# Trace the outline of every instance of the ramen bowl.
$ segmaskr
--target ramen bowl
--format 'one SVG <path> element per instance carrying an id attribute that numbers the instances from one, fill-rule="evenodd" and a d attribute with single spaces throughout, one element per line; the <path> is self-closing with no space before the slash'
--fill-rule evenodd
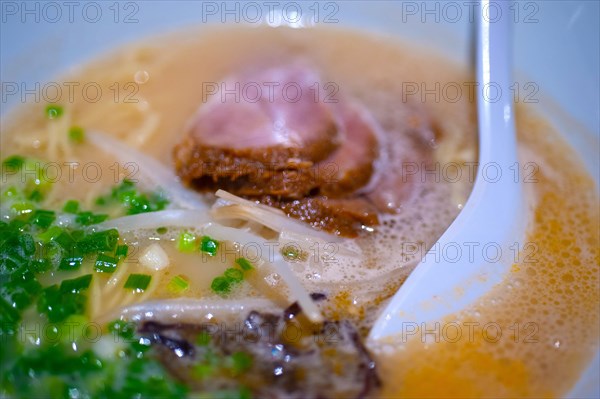
<path id="1" fill-rule="evenodd" d="M 450 65 L 473 69 L 473 36 L 477 10 L 472 5 L 455 2 L 396 2 L 378 1 L 298 3 L 152 1 L 116 3 L 76 2 L 67 3 L 53 2 L 2 2 L 1 66 L 2 76 L 2 120 L 26 103 L 36 103 L 41 107 L 54 103 L 68 104 L 71 94 L 78 98 L 83 96 L 90 107 L 103 97 L 119 103 L 135 98 L 136 87 L 151 84 L 157 77 L 154 69 L 130 70 L 130 85 L 97 85 L 112 63 L 102 63 L 101 56 L 129 43 L 149 41 L 159 43 L 162 37 L 178 37 L 182 43 L 204 35 L 214 35 L 215 29 L 247 28 L 249 36 L 260 38 L 266 28 L 285 28 L 297 36 L 302 30 L 325 29 L 336 31 L 351 28 L 375 36 L 374 43 L 398 40 L 407 44 L 406 51 L 421 50 L 434 53 Z M 597 196 L 599 162 L 598 147 L 599 123 L 598 40 L 598 3 L 583 2 L 517 2 L 511 6 L 514 34 L 514 62 L 515 80 L 510 92 L 516 103 L 546 120 L 575 151 L 564 156 L 592 176 L 595 186 L 591 189 Z M 467 80 L 434 80 L 404 79 L 402 73 L 411 62 L 406 60 L 406 66 L 398 65 L 398 81 L 407 101 L 434 108 L 441 103 L 452 103 L 476 90 Z M 589 366 L 583 367 L 580 359 L 570 387 L 561 387 L 560 393 L 568 397 L 599 397 L 597 336 L 591 358 L 589 349 L 555 336 L 551 342 L 530 342 L 534 352 L 569 351 L 584 352 Z M 336 39 L 346 60 L 352 60 L 352 47 L 342 35 L 327 39 L 327 48 L 300 41 L 295 44 L 310 54 L 336 50 Z M 106 132 L 86 132 L 87 139 L 100 142 L 100 151 L 119 153 L 119 144 L 103 138 Z M 528 335 L 536 329 L 551 328 L 551 324 L 528 324 L 528 319 L 518 319 L 517 333 Z M 93 80 L 57 78 L 61 76 L 81 76 L 79 66 L 89 64 L 102 66 L 93 71 Z M 366 54 L 367 45 L 357 45 L 356 60 L 379 56 L 379 63 L 385 62 L 384 51 Z M 166 154 L 157 149 L 149 152 L 150 161 L 141 155 L 134 162 L 139 165 L 151 165 Z M 538 166 L 535 160 L 518 168 L 524 179 L 534 178 Z M 147 308 L 134 306 L 127 309 L 126 316 L 132 320 L 143 319 L 148 312 Z M 361 74 L 349 69 L 348 75 L 330 73 L 330 80 L 350 81 L 351 74 L 361 79 Z M 247 305 L 230 310 L 232 315 L 255 306 L 266 309 L 273 304 L 255 303 L 250 300 Z M 140 253 L 156 267 L 160 267 L 161 252 Z M 196 215 L 182 213 L 177 216 L 195 225 L 207 222 Z M 533 147 L 548 125 L 532 128 L 535 122 L 526 122 L 527 129 L 538 129 L 538 136 L 529 137 Z M 251 206 L 238 199 L 221 195 L 229 206 Z M 228 232 L 210 227 L 203 236 L 215 238 Z M 231 71 L 231 66 L 225 63 L 213 71 L 214 79 L 223 78 L 214 71 Z M 364 76 L 370 75 L 368 82 L 377 82 L 377 77 L 365 63 Z M 175 180 L 174 174 L 156 174 L 162 183 Z M 214 313 L 214 309 L 208 305 L 194 310 L 203 315 Z M 310 304 L 299 300 L 308 316 L 318 319 L 317 313 L 310 313 Z M 384 82 L 389 84 L 394 68 L 387 64 Z M 508 384 L 527 384 L 524 372 Z M 499 18 L 492 4 L 485 12 L 492 18 Z M 184 81 L 165 85 L 166 93 L 170 87 L 185 87 Z M 180 304 L 179 310 L 171 310 L 175 321 L 179 311 L 191 304 Z M 420 334 L 410 325 L 406 325 L 407 330 L 399 333 Z M 298 234 L 306 231 L 294 224 L 290 231 Z M 166 102 L 179 100 L 172 94 L 165 94 Z M 236 52 L 250 57 L 251 51 L 238 48 Z M 136 146 L 136 135 L 127 138 L 129 145 Z M 236 56 L 223 51 L 223 57 L 234 61 Z M 184 259 L 186 255 L 169 253 L 173 259 Z M 183 29 L 187 36 L 168 36 Z M 200 53 L 185 59 L 192 61 L 206 54 Z M 156 71 L 161 71 L 161 59 L 157 56 Z M 502 365 L 488 364 L 491 373 Z M 485 392 L 472 392 L 470 396 L 485 396 Z M 2 160 L 10 155 L 2 147 Z M 454 325 L 447 321 L 439 321 L 449 328 Z M 384 386 L 390 374 L 384 370 Z M 432 344 L 425 335 L 422 344 Z M 511 366 L 519 370 L 522 365 L 516 363 Z M 373 86 L 366 89 L 376 91 L 380 86 Z M 567 318 L 560 322 L 568 325 L 571 321 Z M 213 47 L 209 54 L 220 54 Z M 234 38 L 225 43 L 233 43 L 241 37 Z M 358 84 L 352 90 L 362 92 Z M 414 60 L 422 59 L 415 51 Z M 273 46 L 280 42 L 264 42 Z M 151 330 L 156 335 L 163 331 Z"/>

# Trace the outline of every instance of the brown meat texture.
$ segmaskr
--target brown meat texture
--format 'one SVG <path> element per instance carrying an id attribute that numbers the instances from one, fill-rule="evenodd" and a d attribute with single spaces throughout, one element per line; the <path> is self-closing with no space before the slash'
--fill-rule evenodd
<path id="1" fill-rule="evenodd" d="M 310 195 L 321 194 L 336 197 L 345 196 L 368 184 L 374 171 L 374 164 L 379 154 L 379 145 L 373 122 L 369 119 L 367 111 L 357 104 L 348 103 L 334 106 L 338 123 L 335 129 L 342 143 L 329 153 L 328 157 L 316 164 L 305 158 L 310 151 L 305 149 L 305 155 L 301 155 L 296 149 L 271 148 L 260 151 L 253 149 L 240 150 L 199 146 L 196 138 L 189 136 L 176 148 L 177 169 L 187 182 L 192 181 L 196 186 L 209 190 L 224 189 L 240 196 L 274 196 L 284 199 L 301 199 Z M 327 144 L 319 147 L 315 143 L 312 151 L 321 155 L 326 153 Z M 333 135 L 328 131 L 327 137 Z"/>
<path id="2" fill-rule="evenodd" d="M 378 224 L 378 213 L 394 212 L 413 196 L 418 182 L 403 175 L 404 162 L 414 162 L 428 158 L 430 150 L 427 145 L 432 136 L 428 117 L 421 110 L 403 106 L 403 112 L 410 116 L 398 131 L 384 132 L 366 107 L 349 98 L 342 98 L 333 103 L 315 101 L 310 88 L 320 81 L 319 75 L 305 65 L 298 63 L 252 71 L 227 78 L 223 84 L 228 88 L 252 84 L 278 83 L 276 87 L 296 86 L 303 95 L 291 101 L 279 89 L 256 100 L 216 95 L 200 107 L 188 125 L 186 137 L 174 148 L 175 168 L 183 181 L 201 191 L 213 192 L 219 189 L 281 209 L 289 216 L 299 219 L 318 229 L 350 237 Z"/>
<path id="3" fill-rule="evenodd" d="M 308 197 L 298 200 L 279 200 L 271 196 L 266 196 L 259 199 L 263 204 L 282 209 L 287 215 L 302 221 L 317 229 L 327 231 L 336 235 L 348 237 L 355 237 L 367 227 L 378 225 L 378 210 L 368 199 L 362 196 L 343 198 L 329 198 L 325 196 Z"/>
<path id="4" fill-rule="evenodd" d="M 275 90 L 273 96 L 262 95 L 256 102 L 249 102 L 253 99 L 214 96 L 206 104 L 202 105 L 191 121 L 186 138 L 175 148 L 174 155 L 176 170 L 185 182 L 199 182 L 201 187 L 209 189 L 221 188 L 239 195 L 276 195 L 289 198 L 303 198 L 318 184 L 311 169 L 316 163 L 326 158 L 339 144 L 338 130 L 331 108 L 321 102 L 315 102 L 309 88 L 320 80 L 317 74 L 303 67 L 294 65 L 283 68 L 273 68 L 253 74 L 231 77 L 224 83 L 226 87 L 254 84 L 264 85 L 270 82 L 276 82 L 282 87 L 293 85 L 300 88 L 302 95 L 292 98 L 286 96 L 282 90 Z"/>

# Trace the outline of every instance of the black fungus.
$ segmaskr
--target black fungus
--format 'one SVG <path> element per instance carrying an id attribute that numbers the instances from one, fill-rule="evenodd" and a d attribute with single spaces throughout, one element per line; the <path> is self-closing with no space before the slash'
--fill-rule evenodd
<path id="1" fill-rule="evenodd" d="M 145 322 L 139 330 L 156 344 L 155 353 L 168 370 L 178 379 L 191 387 L 193 391 L 208 393 L 245 390 L 257 398 L 323 399 L 336 397 L 353 398 L 365 398 L 381 385 L 374 360 L 364 345 L 355 326 L 349 321 L 327 321 L 319 326 L 302 325 L 295 317 L 302 311 L 298 304 L 293 304 L 280 314 L 252 311 L 243 319 L 234 321 L 196 324 L 162 324 L 154 322 Z"/>

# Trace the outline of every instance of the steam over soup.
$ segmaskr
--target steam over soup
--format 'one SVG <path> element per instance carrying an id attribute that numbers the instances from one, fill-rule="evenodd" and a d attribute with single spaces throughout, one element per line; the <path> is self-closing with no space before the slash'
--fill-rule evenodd
<path id="1" fill-rule="evenodd" d="M 363 341 L 380 310 L 460 211 L 473 185 L 477 153 L 473 77 L 448 61 L 389 40 L 349 31 L 316 29 L 229 28 L 181 33 L 126 47 L 80 68 L 64 81 L 95 82 L 103 91 L 93 102 L 81 92 L 52 104 L 27 103 L 2 123 L 1 283 L 2 393 L 7 396 L 126 397 L 327 397 L 559 396 L 569 389 L 598 346 L 598 198 L 596 188 L 560 137 L 525 108 L 517 107 L 520 167 L 516 169 L 527 191 L 527 240 L 514 246 L 514 266 L 504 282 L 470 308 L 430 325 L 411 324 L 390 341 L 369 346 Z M 407 94 L 407 82 L 431 87 L 454 82 L 466 89 L 457 102 L 435 101 Z"/>

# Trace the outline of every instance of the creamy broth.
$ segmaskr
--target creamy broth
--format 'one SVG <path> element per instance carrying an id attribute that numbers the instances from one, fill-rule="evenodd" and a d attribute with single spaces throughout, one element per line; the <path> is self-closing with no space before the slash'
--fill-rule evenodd
<path id="1" fill-rule="evenodd" d="M 116 137 L 172 168 L 172 149 L 182 136 L 191 114 L 206 101 L 206 85 L 215 83 L 249 63 L 278 63 L 291 58 L 305 59 L 321 71 L 324 82 L 333 82 L 341 95 L 352 95 L 366 105 L 386 132 L 404 124 L 403 104 L 410 102 L 422 103 L 436 129 L 436 140 L 430 144 L 440 169 L 451 163 L 463 168 L 462 178 L 456 182 L 440 177 L 438 182 L 425 178 L 419 199 L 393 215 L 383 215 L 379 227 L 343 244 L 360 256 L 343 256 L 322 268 L 308 262 L 294 264 L 292 268 L 310 292 L 325 292 L 329 298 L 323 310 L 327 318 L 354 320 L 366 334 L 377 313 L 418 262 L 421 253 L 404 254 L 405 244 L 429 248 L 458 214 L 472 185 L 466 165 L 476 160 L 476 121 L 473 92 L 466 89 L 473 79 L 468 72 L 436 56 L 390 40 L 353 32 L 332 30 L 230 29 L 191 31 L 136 44 L 99 59 L 72 72 L 65 81 L 98 82 L 104 93 L 97 103 L 76 95 L 74 103 L 65 103 L 62 119 L 62 129 L 74 125 Z M 411 397 L 561 396 L 573 385 L 589 358 L 597 350 L 598 324 L 598 198 L 594 184 L 555 131 L 522 106 L 517 109 L 520 162 L 540 165 L 527 189 L 529 207 L 527 242 L 506 281 L 472 307 L 440 323 L 440 342 L 418 330 L 373 349 L 382 379 L 382 389 L 374 396 Z M 59 162 L 97 163 L 103 175 L 94 183 L 76 168 L 73 181 L 59 179 L 43 206 L 59 210 L 67 199 L 80 200 L 87 210 L 94 208 L 94 200 L 126 177 L 135 177 L 135 167 L 114 166 L 117 159 L 86 143 L 75 145 L 49 138 L 54 132 L 44 116 L 44 104 L 28 104 L 11 117 L 2 133 L 2 157 L 18 154 Z M 192 282 L 186 297 L 216 300 L 210 282 L 228 267 L 215 259 L 203 260 L 199 270 L 196 257 L 176 251 L 177 232 L 124 234 L 123 239 L 140 252 L 153 241 L 162 244 L 172 264 L 152 282 L 157 286 L 149 295 L 123 299 L 119 297 L 92 309 L 92 319 L 102 320 L 126 301 L 173 298 L 166 285 L 174 275 L 183 274 Z M 447 102 L 417 96 L 407 99 L 403 90 L 408 82 L 431 87 L 453 81 L 465 89 L 459 101 Z M 264 296 L 261 290 L 248 283 L 231 295 L 235 299 Z M 488 334 L 503 333 L 497 341 L 482 333 L 481 325 L 495 324 Z M 143 267 L 135 263 L 125 263 L 129 273 L 141 273 Z M 320 99 L 333 94 L 324 86 L 315 88 Z M 458 324 L 463 337 L 455 338 L 447 327 Z M 475 326 L 473 336 L 467 335 L 469 323 Z M 206 195 L 207 204 L 214 202 L 214 196 Z M 101 286 L 114 277 L 104 277 Z"/>
<path id="2" fill-rule="evenodd" d="M 392 382 L 383 390 L 386 397 L 556 397 L 566 393 L 578 378 L 581 371 L 597 350 L 599 329 L 597 308 L 599 300 L 598 280 L 599 262 L 597 197 L 594 184 L 570 151 L 563 151 L 566 145 L 547 124 L 534 117 L 527 110 L 519 108 L 517 126 L 522 159 L 540 164 L 540 172 L 533 187 L 534 204 L 531 208 L 533 218 L 526 241 L 534 245 L 519 258 L 505 282 L 468 309 L 441 322 L 441 331 L 452 323 L 461 326 L 462 337 L 457 337 L 454 329 L 438 335 L 440 342 L 430 342 L 421 331 L 402 338 L 395 344 L 403 348 L 385 356 L 384 367 Z M 399 366 L 410 361 L 410 369 Z M 435 326 L 429 325 L 430 330 L 435 331 Z"/>
<path id="3" fill-rule="evenodd" d="M 392 130 L 403 123 L 402 98 L 402 82 L 396 76 L 406 76 L 406 82 L 466 82 L 469 77 L 457 68 L 440 71 L 419 66 L 443 62 L 416 50 L 399 51 L 397 45 L 381 39 L 349 33 L 260 29 L 238 32 L 233 28 L 205 34 L 197 33 L 154 41 L 125 49 L 108 58 L 83 67 L 74 80 L 99 83 L 106 94 L 96 104 L 79 98 L 67 109 L 74 124 L 115 136 L 151 155 L 171 168 L 172 148 L 184 132 L 184 127 L 197 107 L 207 100 L 203 85 L 217 83 L 226 75 L 242 67 L 246 63 L 281 62 L 289 57 L 306 58 L 323 72 L 325 82 L 332 82 L 339 90 L 339 96 L 323 86 L 316 93 L 324 98 L 332 93 L 336 97 L 352 94 L 366 104 L 377 104 L 369 107 L 385 130 Z M 384 216 L 376 234 L 366 235 L 350 245 L 365 255 L 361 259 L 345 257 L 333 267 L 310 270 L 306 267 L 301 275 L 307 284 L 324 285 L 342 298 L 351 298 L 348 305 L 352 314 L 375 315 L 371 310 L 373 301 L 378 304 L 382 298 L 393 292 L 414 266 L 421 252 L 412 250 L 406 254 L 398 254 L 397 241 L 404 242 L 410 250 L 414 244 L 428 249 L 450 223 L 466 200 L 472 182 L 466 169 L 461 180 L 448 182 L 431 172 L 428 179 L 423 166 L 417 164 L 419 179 L 427 180 L 428 187 L 410 210 L 394 215 Z M 456 103 L 434 102 L 426 107 L 442 135 L 434 145 L 437 165 L 457 164 L 474 161 L 476 152 L 473 107 L 468 100 L 473 98 L 471 92 Z M 70 186 L 70 198 L 85 200 L 90 205 L 94 198 L 131 173 L 135 169 L 114 168 L 116 160 L 109 156 L 98 157 L 97 148 L 81 144 L 68 160 L 82 162 L 93 161 L 101 165 L 102 181 L 96 182 L 85 181 L 82 173 L 75 173 L 76 182 Z M 26 146 L 15 149 L 44 158 L 48 147 L 41 143 L 38 151 L 30 147 L 37 137 L 19 134 L 18 142 Z M 42 130 L 46 121 L 31 119 L 27 122 L 18 122 L 20 132 Z M 131 84 L 141 74 L 146 82 L 135 86 L 138 91 L 130 99 L 139 103 L 127 103 L 125 97 L 133 92 Z M 116 103 L 111 88 L 116 82 L 116 87 L 123 88 L 120 101 Z M 356 57 L 356 43 L 361 43 L 361 57 Z M 65 199 L 58 195 L 55 205 L 60 206 Z M 140 134 L 149 136 L 140 144 Z M 59 184 L 67 184 L 67 179 L 60 179 Z M 112 65 L 122 65 L 114 72 Z M 315 251 L 312 256 L 323 256 Z M 370 68 L 372 64 L 382 68 Z"/>

